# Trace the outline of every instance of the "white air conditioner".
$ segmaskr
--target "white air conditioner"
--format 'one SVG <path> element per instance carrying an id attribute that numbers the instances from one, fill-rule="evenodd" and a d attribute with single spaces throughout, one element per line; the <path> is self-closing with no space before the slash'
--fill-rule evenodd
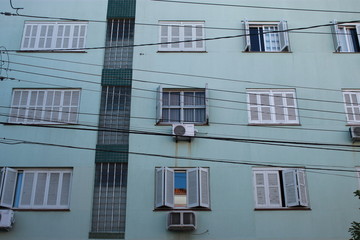
<path id="1" fill-rule="evenodd" d="M 14 218 L 14 214 L 13 210 L 0 210 L 0 229 L 1 229 L 9 231 L 12 227 L 15 221 Z"/>
<path id="2" fill-rule="evenodd" d="M 171 231 L 192 231 L 196 229 L 196 217 L 195 212 L 191 211 L 172 211 L 168 213 L 167 225 L 167 229 Z"/>
<path id="3" fill-rule="evenodd" d="M 350 135 L 353 141 L 359 141 L 360 139 L 360 126 L 352 126 L 351 128 L 350 126 L 349 132 L 350 130 Z"/>
<path id="4" fill-rule="evenodd" d="M 172 127 L 172 134 L 177 137 L 191 137 L 195 135 L 195 131 L 194 124 L 173 124 Z"/>

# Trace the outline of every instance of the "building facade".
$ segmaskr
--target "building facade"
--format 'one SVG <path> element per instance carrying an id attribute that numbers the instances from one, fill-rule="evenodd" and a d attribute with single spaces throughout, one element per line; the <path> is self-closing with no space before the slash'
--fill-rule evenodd
<path id="1" fill-rule="evenodd" d="M 161 0 L 57 1 L 45 2 L 37 0 L 9 2 L 1 0 L 3 8 L 0 13 L 0 26 L 4 33 L 0 37 L 1 60 L 0 73 L 0 214 L 0 238 L 9 240 L 74 239 L 147 239 L 269 239 L 345 240 L 351 238 L 348 232 L 351 222 L 358 219 L 359 200 L 352 193 L 359 188 L 359 164 L 360 86 L 357 80 L 360 45 L 360 2 L 353 0 L 345 2 L 324 0 L 314 1 L 237 1 L 231 0 L 202 2 Z M 14 214 L 15 223 L 4 226 L 9 213 Z"/>

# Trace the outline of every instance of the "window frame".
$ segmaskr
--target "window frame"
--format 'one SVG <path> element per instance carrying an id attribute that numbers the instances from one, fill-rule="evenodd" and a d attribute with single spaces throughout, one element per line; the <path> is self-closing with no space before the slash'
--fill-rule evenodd
<path id="1" fill-rule="evenodd" d="M 245 45 L 244 52 L 290 52 L 289 37 L 287 30 L 288 30 L 287 23 L 288 22 L 284 20 L 273 22 L 259 22 L 249 21 L 245 19 L 242 22 L 245 35 L 244 39 L 245 41 Z M 253 27 L 259 27 L 263 29 L 263 31 L 265 27 L 275 27 L 278 29 L 268 32 L 262 33 L 263 37 L 258 38 L 259 42 L 260 42 L 259 47 L 262 43 L 264 45 L 264 49 L 257 50 L 253 50 L 251 46 L 252 46 L 251 42 L 252 44 L 250 29 Z M 275 34 L 278 36 L 275 36 L 278 41 L 278 50 L 266 50 L 266 44 L 265 35 L 268 34 Z M 261 38 L 263 42 L 259 41 L 261 40 Z M 257 35 L 260 36 L 260 34 Z"/>
<path id="2" fill-rule="evenodd" d="M 79 51 L 83 52 L 86 45 L 88 22 L 84 21 L 25 21 L 20 49 L 23 51 L 68 51 L 75 52 Z M 74 41 L 76 41 L 76 45 L 74 48 Z M 56 45 L 61 44 L 61 47 Z M 66 33 L 69 36 L 65 36 Z M 76 37 L 75 34 L 79 34 Z M 69 46 L 63 46 L 67 44 Z"/>
<path id="3" fill-rule="evenodd" d="M 296 93 L 295 89 L 247 89 L 247 93 L 248 119 L 249 124 L 257 124 L 264 125 L 268 124 L 281 125 L 299 125 L 299 115 L 298 111 Z M 270 119 L 263 119 L 262 113 L 264 108 L 269 108 L 269 113 Z M 262 99 L 262 95 L 268 95 L 269 104 L 261 104 Z M 281 101 L 282 105 L 276 105 L 276 95 L 281 95 Z M 256 104 L 252 104 L 252 99 L 251 95 L 256 95 Z M 289 104 L 287 99 L 293 99 L 293 105 Z M 295 116 L 289 113 L 289 109 L 293 109 Z M 252 118 L 255 112 L 257 116 L 257 120 Z M 283 115 L 283 119 L 278 119 L 275 117 Z M 277 109 L 283 112 L 278 116 Z M 290 115 L 296 118 L 294 120 L 290 119 Z M 287 95 L 290 95 L 291 93 L 292 97 L 288 98 Z"/>
<path id="4" fill-rule="evenodd" d="M 157 114 L 156 119 L 156 124 L 159 125 L 184 124 L 207 125 L 209 122 L 209 107 L 208 86 L 206 83 L 205 88 L 164 88 L 161 84 L 157 90 L 157 101 L 156 110 Z M 180 118 L 180 122 L 170 121 L 164 121 L 163 109 L 165 108 L 163 96 L 163 92 L 170 92 L 175 93 L 179 92 L 180 96 L 180 105 L 166 105 L 166 109 L 179 109 Z M 204 92 L 204 105 L 187 105 L 189 106 L 184 105 L 184 93 L 188 92 Z M 204 109 L 204 121 L 200 122 L 192 121 L 184 121 L 184 109 Z"/>
<path id="5" fill-rule="evenodd" d="M 7 208 L 19 210 L 25 209 L 38 210 L 66 210 L 70 209 L 70 204 L 73 174 L 73 169 L 67 168 L 14 168 L 4 167 L 0 169 L 2 179 L 0 189 L 0 206 Z M 54 174 L 58 174 L 58 177 L 56 185 L 51 185 L 52 177 Z M 28 174 L 33 174 L 31 182 L 26 181 L 24 177 Z M 67 195 L 66 204 L 61 204 L 63 194 Z M 55 204 L 50 204 L 48 201 L 55 194 Z M 64 174 L 68 174 L 68 186 L 64 185 L 66 183 L 64 179 Z M 43 204 L 37 204 L 34 202 L 38 200 L 42 198 Z M 30 189 L 30 195 L 25 197 L 23 194 Z M 9 173 L 13 174 L 12 179 L 6 180 Z M 45 180 L 40 178 L 39 179 L 39 174 L 45 174 Z M 38 192 L 38 188 L 42 187 L 44 191 Z M 29 201 L 29 204 L 23 204 L 23 200 Z M 26 183 L 32 183 L 26 187 Z M 57 190 L 54 192 L 51 190 Z"/>
<path id="6" fill-rule="evenodd" d="M 205 52 L 205 41 L 200 41 L 200 39 L 205 39 L 205 28 L 204 30 L 205 21 L 159 21 L 159 43 L 158 51 L 161 52 Z M 191 26 L 191 35 L 186 36 L 185 32 L 185 26 Z M 178 36 L 173 36 L 175 35 L 170 32 L 173 31 L 173 27 L 178 27 Z M 200 28 L 201 34 L 197 31 L 198 28 Z M 185 46 L 188 44 L 192 45 L 189 47 Z M 177 44 L 179 46 L 173 46 Z M 173 44 L 170 42 L 175 42 Z"/>
<path id="7" fill-rule="evenodd" d="M 253 168 L 253 189 L 254 195 L 255 209 L 291 209 L 306 210 L 310 208 L 309 203 L 308 187 L 306 177 L 305 168 Z M 276 175 L 276 184 L 270 186 L 269 181 L 269 175 L 271 174 Z M 263 174 L 263 178 L 264 184 L 258 184 L 257 174 Z M 270 187 L 276 187 L 278 191 L 270 191 Z M 264 197 L 264 203 L 259 203 L 259 198 Z M 263 187 L 264 189 L 263 194 L 257 189 Z M 277 198 L 279 201 L 272 204 L 271 201 Z M 269 196 L 274 193 L 278 196 Z M 272 180 L 274 184 L 274 179 L 272 179 Z"/>
<path id="8" fill-rule="evenodd" d="M 22 124 L 77 124 L 78 122 L 81 97 L 81 89 L 34 89 L 30 88 L 28 89 L 13 89 L 10 111 L 8 121 L 9 123 Z M 52 101 L 49 105 L 47 101 Z M 54 117 L 57 121 L 52 121 Z M 64 115 L 67 119 L 63 119 Z M 77 101 L 74 104 L 73 100 Z M 68 108 L 68 111 L 63 110 Z M 39 96 L 43 93 L 42 97 Z M 28 94 L 24 96 L 23 94 Z M 51 98 L 50 92 L 52 96 Z M 75 111 L 71 110 L 75 109 Z"/>
<path id="9" fill-rule="evenodd" d="M 342 90 L 343 96 L 344 108 L 347 121 L 347 124 L 352 125 L 360 125 L 360 90 L 352 90 L 348 89 L 350 90 Z M 355 96 L 355 99 L 352 98 L 354 97 L 349 96 L 349 98 L 346 97 L 347 94 L 352 94 L 350 95 Z M 351 108 L 351 114 L 350 111 L 349 111 Z M 350 102 L 347 101 L 350 100 Z M 355 119 L 358 118 L 358 120 Z M 357 101 L 357 105 L 356 103 Z"/>
<path id="10" fill-rule="evenodd" d="M 344 53 L 360 53 L 360 24 L 352 23 L 346 23 L 338 24 L 336 20 L 334 20 L 330 23 L 334 24 L 331 27 L 335 49 L 335 52 Z M 343 29 L 355 29 L 356 34 L 357 38 L 357 42 L 354 42 L 351 34 L 344 32 L 345 30 Z M 353 46 L 350 46 L 350 42 L 351 40 L 351 45 Z"/>
<path id="11" fill-rule="evenodd" d="M 174 209 L 179 210 L 184 209 L 201 210 L 205 210 L 210 209 L 210 183 L 209 168 L 205 167 L 174 168 L 168 167 L 155 167 L 155 180 L 154 203 L 155 210 L 170 210 Z M 186 201 L 186 206 L 175 206 L 175 171 L 186 171 L 186 186 L 187 190 Z"/>

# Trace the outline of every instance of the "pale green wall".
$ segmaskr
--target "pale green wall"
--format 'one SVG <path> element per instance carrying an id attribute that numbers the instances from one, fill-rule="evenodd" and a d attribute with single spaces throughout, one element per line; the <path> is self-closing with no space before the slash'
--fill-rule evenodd
<path id="1" fill-rule="evenodd" d="M 56 240 L 65 239 L 69 240 L 88 239 L 88 234 L 90 230 L 93 188 L 95 150 L 84 150 L 25 144 L 11 145 L 0 144 L 0 167 L 66 167 L 73 168 L 73 175 L 71 189 L 70 211 L 15 211 L 16 222 L 13 229 L 9 232 L 0 232 L 0 239 L 13 240 L 46 240 L 51 239 Z M 12 71 L 7 72 L 8 77 L 29 81 L 39 82 L 41 84 L 22 81 L 15 81 L 5 80 L 0 83 L 0 122 L 6 122 L 9 109 L 13 88 L 81 88 L 81 95 L 80 112 L 89 114 L 79 114 L 79 124 L 70 127 L 81 128 L 83 124 L 97 127 L 100 102 L 101 77 L 104 49 L 99 50 L 88 50 L 84 53 L 32 53 L 10 52 L 10 68 L 37 73 L 60 76 L 56 78 Z M 48 1 L 38 0 L 30 1 L 18 0 L 13 2 L 15 7 L 24 7 L 24 10 L 19 10 L 20 14 L 43 16 L 100 20 L 105 22 L 89 22 L 87 32 L 86 47 L 95 47 L 104 46 L 105 40 L 107 0 L 94 0 L 64 1 L 56 0 Z M 0 137 L 47 143 L 89 148 L 94 149 L 96 144 L 97 131 L 72 130 L 21 126 L 0 125 Z M 43 19 L 0 15 L 0 28 L 2 32 L 0 36 L 0 46 L 4 46 L 9 50 L 19 50 L 23 31 L 24 21 L 28 20 L 35 21 Z M 8 0 L 0 0 L 1 12 L 15 12 L 10 8 Z M 40 68 L 14 64 L 17 63 L 29 64 L 44 67 Z M 69 72 L 52 70 L 47 68 L 59 68 Z M 55 61 L 43 58 L 59 59 L 63 61 Z M 77 80 L 91 81 L 95 83 L 82 82 Z M 63 79 L 72 77 L 76 81 Z M 88 74 L 75 73 L 71 71 L 83 72 Z M 2 76 L 7 76 L 3 69 Z M 4 61 L 5 55 L 1 54 Z"/>
<path id="2" fill-rule="evenodd" d="M 360 88 L 358 81 L 360 54 L 335 54 L 330 26 L 306 31 L 324 32 L 329 34 L 290 33 L 291 53 L 243 53 L 244 44 L 242 38 L 206 41 L 206 53 L 157 53 L 158 46 L 136 47 L 134 53 L 134 62 L 131 129 L 171 134 L 171 126 L 155 126 L 156 108 L 156 90 L 159 84 L 172 88 L 171 84 L 193 87 L 204 87 L 208 82 L 210 101 L 210 126 L 196 126 L 198 136 L 225 137 L 344 144 L 351 144 L 346 123 L 343 104 L 299 99 L 315 99 L 342 102 L 341 88 Z M 352 221 L 358 218 L 359 201 L 351 193 L 358 188 L 358 181 L 352 172 L 306 171 L 311 211 L 254 211 L 252 172 L 251 166 L 153 157 L 130 154 L 127 211 L 126 239 L 316 239 L 349 239 L 348 229 Z M 196 139 L 189 143 L 183 142 L 175 143 L 171 137 L 131 134 L 130 139 L 130 152 L 217 159 L 240 162 L 264 162 L 285 165 L 315 166 L 353 169 L 360 165 L 358 153 L 286 147 Z M 339 21 L 358 20 L 359 14 L 326 13 L 270 10 L 171 3 L 137 0 L 137 23 L 157 24 L 159 20 L 205 20 L 205 27 L 242 28 L 241 20 L 258 21 L 272 21 L 287 20 L 289 28 L 326 24 L 335 19 Z M 198 212 L 198 229 L 192 233 L 171 233 L 166 230 L 166 212 L 154 212 L 154 169 L 159 166 L 182 167 L 202 166 L 210 168 L 211 211 Z M 247 88 L 287 88 L 268 84 L 280 84 L 296 90 L 301 126 L 271 127 L 247 126 L 248 120 L 245 92 Z M 236 1 L 226 0 L 221 3 L 298 8 L 325 9 L 360 11 L 359 1 L 331 1 L 327 0 L 273 1 L 255 0 Z M 155 43 L 159 41 L 157 26 L 136 24 L 135 44 Z M 243 34 L 240 30 L 205 29 L 206 38 Z M 150 72 L 145 70 L 205 76 L 199 77 Z M 313 88 L 328 88 L 336 91 L 318 90 Z M 217 99 L 224 99 L 238 102 L 224 102 Z M 320 131 L 311 129 L 337 130 L 333 131 Z M 324 109 L 336 113 L 322 112 Z M 211 0 L 206 2 L 220 3 L 220 2 Z"/>

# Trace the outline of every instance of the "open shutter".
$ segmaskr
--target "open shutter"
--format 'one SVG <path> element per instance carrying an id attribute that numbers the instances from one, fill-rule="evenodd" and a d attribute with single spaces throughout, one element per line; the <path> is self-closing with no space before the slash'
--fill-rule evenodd
<path id="1" fill-rule="evenodd" d="M 249 22 L 246 20 L 243 21 L 243 26 L 245 37 L 244 36 L 245 42 L 245 47 L 244 51 L 251 51 L 251 44 L 250 35 Z"/>
<path id="2" fill-rule="evenodd" d="M 335 52 L 341 52 L 341 42 L 340 38 L 339 29 L 337 23 L 336 19 L 335 21 L 334 19 L 331 23 L 333 24 L 331 28 L 332 30 L 333 39 L 335 48 Z"/>
<path id="3" fill-rule="evenodd" d="M 209 124 L 209 94 L 208 83 L 206 83 L 205 88 L 205 120 L 206 124 Z"/>
<path id="4" fill-rule="evenodd" d="M 165 195 L 164 204 L 165 206 L 173 208 L 174 206 L 174 170 L 169 168 L 165 168 L 165 192 L 164 197 Z"/>
<path id="5" fill-rule="evenodd" d="M 297 178 L 298 188 L 299 198 L 299 202 L 301 206 L 306 206 L 310 205 L 308 203 L 307 191 L 306 186 L 305 174 L 305 171 L 303 170 L 298 169 L 297 172 Z"/>
<path id="6" fill-rule="evenodd" d="M 162 108 L 163 98 L 162 100 L 163 94 L 163 89 L 161 85 L 160 85 L 157 90 L 157 98 L 156 102 L 157 100 L 156 111 L 157 111 L 156 124 L 159 124 L 162 120 L 163 116 L 162 115 Z"/>
<path id="7" fill-rule="evenodd" d="M 155 207 L 160 207 L 164 206 L 164 198 L 165 176 L 165 172 L 164 168 L 157 168 L 155 174 Z"/>
<path id="8" fill-rule="evenodd" d="M 3 171 L 2 175 L 3 181 L 2 186 L 3 184 L 1 191 L 0 206 L 10 208 L 14 205 L 13 204 L 15 193 L 16 188 L 17 172 L 16 170 L 10 168 L 6 168 L 1 171 Z"/>
<path id="9" fill-rule="evenodd" d="M 280 51 L 290 51 L 289 46 L 289 41 L 287 23 L 286 21 L 282 20 L 278 25 L 279 35 L 280 47 Z"/>
<path id="10" fill-rule="evenodd" d="M 360 26 L 358 23 L 356 26 L 356 30 L 358 37 L 358 43 L 356 43 L 360 45 Z M 355 42 L 354 44 L 356 44 Z"/>
<path id="11" fill-rule="evenodd" d="M 0 198 L 1 200 L 3 186 L 5 174 L 5 169 L 7 168 L 1 168 L 0 171 Z"/>
<path id="12" fill-rule="evenodd" d="M 188 203 L 187 201 L 188 208 L 194 207 L 198 207 L 199 205 L 199 172 L 197 168 L 187 169 L 187 197 Z"/>
<path id="13" fill-rule="evenodd" d="M 284 188 L 285 202 L 287 207 L 296 206 L 300 205 L 299 204 L 299 199 L 297 187 L 297 181 L 296 170 L 292 169 L 288 170 L 284 170 L 283 173 L 282 171 Z"/>
<path id="14" fill-rule="evenodd" d="M 199 202 L 199 206 L 209 208 L 210 204 L 209 185 L 209 172 L 207 168 L 198 168 L 199 173 L 199 198 L 200 196 Z"/>

